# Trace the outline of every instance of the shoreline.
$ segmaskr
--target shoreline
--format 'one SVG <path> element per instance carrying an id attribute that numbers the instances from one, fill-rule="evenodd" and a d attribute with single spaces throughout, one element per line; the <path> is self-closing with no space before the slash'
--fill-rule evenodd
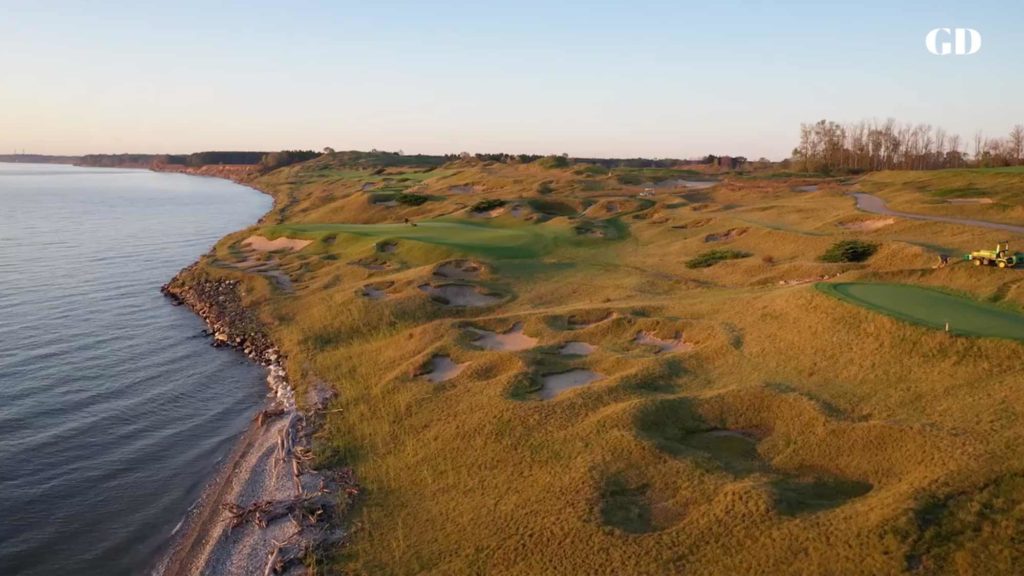
<path id="1" fill-rule="evenodd" d="M 323 555 L 344 542 L 346 536 L 338 521 L 359 491 L 351 469 L 321 471 L 312 469 L 311 433 L 319 426 L 320 415 L 333 395 L 324 386 L 314 386 L 309 392 L 305 410 L 299 409 L 284 366 L 285 357 L 266 334 L 256 312 L 242 305 L 239 280 L 216 279 L 203 272 L 199 260 L 177 273 L 160 291 L 176 305 L 185 305 L 205 322 L 213 347 L 233 347 L 267 370 L 268 394 L 259 412 L 239 438 L 172 533 L 163 551 L 153 562 L 150 574 L 161 576 L 204 574 L 284 574 L 297 572 L 306 558 Z M 271 196 L 268 192 L 229 175 L 185 172 L 191 175 L 224 178 Z"/>

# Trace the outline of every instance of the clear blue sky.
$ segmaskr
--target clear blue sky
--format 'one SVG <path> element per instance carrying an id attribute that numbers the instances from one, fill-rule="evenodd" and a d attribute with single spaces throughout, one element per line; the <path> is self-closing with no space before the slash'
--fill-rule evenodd
<path id="1" fill-rule="evenodd" d="M 212 149 L 371 148 L 417 152 L 495 151 L 607 156 L 688 157 L 710 153 L 783 158 L 794 147 L 800 122 L 827 118 L 844 121 L 887 117 L 939 125 L 968 138 L 979 128 L 993 137 L 1024 121 L 1024 3 L 1016 1 L 721 2 L 533 2 L 190 2 L 0 1 L 0 153 L 175 152 Z M 935 57 L 923 48 L 926 31 L 941 26 L 975 28 L 984 36 L 982 52 L 968 57 Z"/>

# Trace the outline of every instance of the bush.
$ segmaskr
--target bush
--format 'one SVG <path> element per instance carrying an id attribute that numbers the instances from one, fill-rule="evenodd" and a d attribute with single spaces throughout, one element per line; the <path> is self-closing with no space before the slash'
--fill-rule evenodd
<path id="1" fill-rule="evenodd" d="M 556 169 L 568 167 L 570 163 L 568 157 L 564 155 L 559 156 L 551 155 L 540 159 L 538 162 L 542 167 L 550 169 Z"/>
<path id="2" fill-rule="evenodd" d="M 878 245 L 857 240 L 845 240 L 834 243 L 820 258 L 821 261 L 831 263 L 854 262 L 862 262 L 868 259 L 877 251 Z"/>
<path id="3" fill-rule="evenodd" d="M 572 206 L 566 203 L 560 201 L 537 198 L 531 198 L 526 201 L 532 209 L 543 214 L 554 216 L 574 216 L 578 211 Z"/>
<path id="4" fill-rule="evenodd" d="M 485 199 L 487 200 L 482 200 L 474 204 L 471 209 L 474 212 L 487 212 L 501 207 L 505 205 L 507 201 L 500 199 Z"/>
<path id="5" fill-rule="evenodd" d="M 637 173 L 621 173 L 616 175 L 616 178 L 619 183 L 623 185 L 639 185 L 643 183 L 643 179 L 641 175 Z"/>
<path id="6" fill-rule="evenodd" d="M 609 169 L 600 165 L 586 165 L 576 169 L 574 174 L 585 176 L 603 176 L 609 174 Z"/>
<path id="7" fill-rule="evenodd" d="M 722 261 L 745 258 L 750 256 L 751 254 L 745 252 L 734 250 L 711 250 L 689 260 L 685 264 L 687 268 L 693 269 L 710 267 Z"/>
<path id="8" fill-rule="evenodd" d="M 544 181 L 537 184 L 536 188 L 536 192 L 539 194 L 546 195 L 551 193 L 554 191 L 553 182 L 551 181 Z"/>
<path id="9" fill-rule="evenodd" d="M 414 193 L 399 193 L 394 200 L 403 205 L 416 206 L 422 205 L 430 199 L 427 196 Z"/>
<path id="10" fill-rule="evenodd" d="M 539 378 L 532 374 L 528 373 L 521 373 L 516 375 L 510 386 L 508 388 L 506 393 L 508 397 L 514 400 L 528 400 L 542 389 L 543 385 Z"/>

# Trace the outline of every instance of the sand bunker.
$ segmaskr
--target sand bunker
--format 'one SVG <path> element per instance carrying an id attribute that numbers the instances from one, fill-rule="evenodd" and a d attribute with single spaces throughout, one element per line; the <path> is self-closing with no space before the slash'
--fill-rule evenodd
<path id="1" fill-rule="evenodd" d="M 470 260 L 454 260 L 440 264 L 434 271 L 433 274 L 442 278 L 459 280 L 472 279 L 479 277 L 483 267 L 481 264 Z"/>
<path id="2" fill-rule="evenodd" d="M 542 387 L 539 392 L 539 396 L 543 399 L 551 399 L 566 390 L 577 387 L 587 385 L 604 377 L 602 375 L 588 370 L 578 369 L 565 372 L 554 374 L 543 375 L 541 378 L 542 382 Z"/>
<path id="3" fill-rule="evenodd" d="M 367 285 L 361 288 L 360 295 L 372 300 L 380 300 L 386 298 L 388 294 L 386 291 L 393 286 L 393 282 L 388 282 L 384 283 L 380 283 Z"/>
<path id="4" fill-rule="evenodd" d="M 574 341 L 565 343 L 559 350 L 559 354 L 563 355 L 582 356 L 587 356 L 596 351 L 596 347 L 588 343 L 580 341 Z"/>
<path id="5" fill-rule="evenodd" d="M 436 383 L 446 381 L 455 377 L 464 370 L 468 363 L 461 364 L 455 363 L 449 356 L 434 356 L 427 365 L 428 371 L 422 374 L 429 380 Z"/>
<path id="6" fill-rule="evenodd" d="M 270 252 L 282 250 L 295 251 L 301 250 L 313 242 L 311 240 L 295 239 L 282 237 L 272 240 L 262 236 L 256 235 L 252 235 L 242 242 L 242 244 L 254 250 L 264 252 Z"/>
<path id="7" fill-rule="evenodd" d="M 656 183 L 655 186 L 659 188 L 679 188 L 681 187 L 691 189 L 706 189 L 714 186 L 718 184 L 718 181 L 704 181 L 677 179 L 669 179 Z"/>
<path id="8" fill-rule="evenodd" d="M 483 293 L 475 286 L 459 284 L 449 284 L 438 286 L 427 284 L 419 285 L 420 290 L 426 293 L 435 301 L 448 306 L 457 307 L 480 307 L 493 305 L 500 302 L 502 298 L 492 295 Z"/>
<path id="9" fill-rule="evenodd" d="M 796 186 L 794 189 L 799 192 L 816 192 L 818 189 L 818 185 L 803 185 L 801 186 Z"/>
<path id="10" fill-rule="evenodd" d="M 705 235 L 704 242 L 708 243 L 717 242 L 729 241 L 742 236 L 748 232 L 749 228 L 733 228 L 724 232 Z"/>
<path id="11" fill-rule="evenodd" d="M 469 330 L 481 336 L 472 342 L 474 345 L 483 349 L 502 351 L 519 351 L 529 349 L 536 346 L 538 339 L 529 336 L 524 333 L 523 323 L 517 322 L 510 329 L 503 333 L 497 333 L 476 328 L 469 328 Z"/>
<path id="12" fill-rule="evenodd" d="M 876 219 L 852 222 L 840 223 L 839 227 L 849 230 L 862 231 L 875 231 L 895 223 L 895 219 L 891 218 L 887 218 L 885 219 Z"/>
<path id="13" fill-rule="evenodd" d="M 642 331 L 637 333 L 634 342 L 641 345 L 657 347 L 657 354 L 664 354 L 689 350 L 692 349 L 692 345 L 683 341 L 682 334 L 677 332 L 675 338 L 668 340 L 664 340 L 659 338 L 652 333 Z"/>

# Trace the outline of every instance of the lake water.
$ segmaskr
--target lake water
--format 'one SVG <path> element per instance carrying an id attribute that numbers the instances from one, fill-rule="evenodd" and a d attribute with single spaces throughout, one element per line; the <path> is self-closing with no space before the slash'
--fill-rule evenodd
<path id="1" fill-rule="evenodd" d="M 246 425 L 266 392 L 263 371 L 236 352 L 212 348 L 202 335 L 203 323 L 185 308 L 172 306 L 159 292 L 160 286 L 206 251 L 224 234 L 250 225 L 271 207 L 269 196 L 223 180 L 136 170 L 91 169 L 52 165 L 0 164 L 0 575 L 109 575 L 146 573 Z"/>

